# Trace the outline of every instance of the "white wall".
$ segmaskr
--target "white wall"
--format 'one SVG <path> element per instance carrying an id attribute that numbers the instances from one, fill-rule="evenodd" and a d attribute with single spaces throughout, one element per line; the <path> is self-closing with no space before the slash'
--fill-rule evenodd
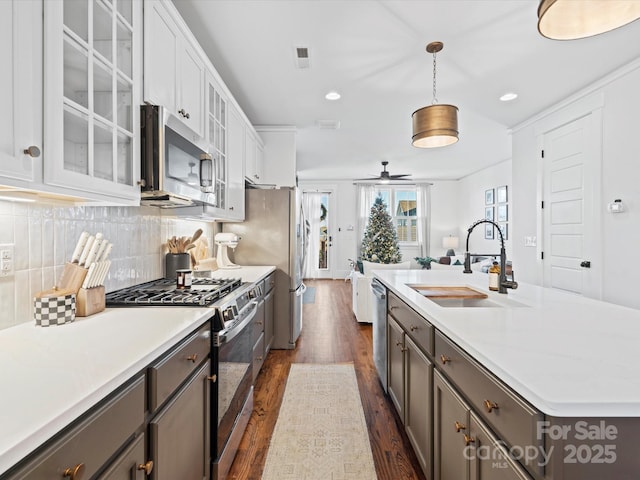
<path id="1" fill-rule="evenodd" d="M 0 330 L 16 324 L 33 321 L 32 300 L 35 293 L 52 288 L 61 275 L 65 262 L 70 261 L 74 247 L 81 232 L 86 230 L 92 234 L 100 232 L 114 244 L 110 257 L 112 264 L 104 287 L 110 291 L 164 276 L 164 244 L 169 236 L 191 236 L 197 228 L 202 228 L 211 246 L 214 224 L 182 220 L 171 217 L 159 217 L 159 209 L 148 207 L 56 207 L 0 201 L 0 244 L 14 244 L 14 276 L 0 278 Z"/>
<path id="2" fill-rule="evenodd" d="M 468 227 L 477 220 L 485 218 L 485 207 L 490 206 L 485 204 L 485 191 L 493 188 L 496 196 L 496 187 L 507 185 L 508 227 L 508 232 L 505 244 L 508 259 L 513 261 L 512 246 L 512 237 L 513 225 L 519 221 L 518 215 L 514 215 L 512 207 L 514 204 L 512 182 L 512 161 L 508 159 L 459 180 L 458 185 L 460 196 L 459 215 L 458 219 L 460 242 L 460 253 L 464 253 Z M 500 250 L 499 235 L 494 231 L 495 239 L 484 239 L 484 225 L 481 224 L 473 230 L 469 239 L 469 248 L 471 253 L 492 253 L 499 254 Z M 497 198 L 494 198 L 494 221 L 497 217 Z M 513 267 L 515 272 L 520 269 L 515 261 Z"/>
<path id="3" fill-rule="evenodd" d="M 429 256 L 436 258 L 446 255 L 446 250 L 442 246 L 442 238 L 451 235 L 457 235 L 460 239 L 460 247 L 456 250 L 456 254 L 463 252 L 463 239 L 460 226 L 459 215 L 461 197 L 458 181 L 439 181 L 433 182 L 430 191 L 430 213 Z"/>
<path id="4" fill-rule="evenodd" d="M 547 111 L 515 129 L 513 139 L 513 167 L 514 215 L 517 220 L 514 230 L 514 259 L 520 268 L 520 280 L 540 284 L 542 280 L 538 248 L 524 247 L 524 237 L 536 235 L 539 246 L 542 238 L 538 217 L 539 213 L 540 183 L 538 173 L 538 162 L 539 154 L 534 133 L 534 125 L 550 114 L 558 115 L 564 106 L 588 95 L 601 93 L 604 97 L 603 121 L 602 202 L 599 208 L 602 213 L 603 284 L 603 300 L 640 309 L 640 298 L 637 294 L 637 275 L 635 266 L 640 264 L 640 191 L 638 187 L 640 176 L 640 137 L 637 118 L 640 107 L 640 59 L 575 95 L 556 108 Z M 627 211 L 620 214 L 607 213 L 606 204 L 618 198 L 627 205 Z"/>

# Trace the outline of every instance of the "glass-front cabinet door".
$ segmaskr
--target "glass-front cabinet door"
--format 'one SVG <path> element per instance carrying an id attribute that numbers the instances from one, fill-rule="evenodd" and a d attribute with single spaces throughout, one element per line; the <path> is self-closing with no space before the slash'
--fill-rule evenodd
<path id="1" fill-rule="evenodd" d="M 139 178 L 139 111 L 141 83 L 141 2 L 134 0 L 52 0 L 45 3 L 45 64 L 44 133 L 46 152 L 44 175 L 46 183 L 81 191 L 77 195 L 93 199 L 111 200 L 120 203 L 138 203 L 140 192 L 137 182 Z"/>
<path id="2" fill-rule="evenodd" d="M 209 152 L 212 156 L 216 173 L 215 177 L 216 207 L 224 210 L 226 208 L 227 186 L 227 101 L 221 94 L 220 90 L 209 73 L 207 84 L 208 89 L 207 94 L 208 105 L 207 116 Z"/>

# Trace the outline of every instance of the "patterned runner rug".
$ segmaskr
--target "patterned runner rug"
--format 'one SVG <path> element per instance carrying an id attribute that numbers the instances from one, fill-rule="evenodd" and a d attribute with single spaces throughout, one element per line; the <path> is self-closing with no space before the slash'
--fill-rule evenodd
<path id="1" fill-rule="evenodd" d="M 352 364 L 323 365 L 313 364 L 293 364 L 289 374 L 282 404 L 271 441 L 262 480 L 373 480 L 377 478 L 354 368 Z"/>

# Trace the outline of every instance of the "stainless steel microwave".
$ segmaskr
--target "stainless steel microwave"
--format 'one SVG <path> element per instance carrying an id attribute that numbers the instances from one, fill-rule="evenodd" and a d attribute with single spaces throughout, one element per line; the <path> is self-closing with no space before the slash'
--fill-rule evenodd
<path id="1" fill-rule="evenodd" d="M 178 133 L 179 121 L 172 118 L 162 106 L 152 105 L 141 105 L 141 202 L 146 205 L 168 208 L 195 205 L 206 205 L 218 208 L 219 196 L 216 191 L 218 167 L 218 159 L 214 158 L 197 144 Z"/>

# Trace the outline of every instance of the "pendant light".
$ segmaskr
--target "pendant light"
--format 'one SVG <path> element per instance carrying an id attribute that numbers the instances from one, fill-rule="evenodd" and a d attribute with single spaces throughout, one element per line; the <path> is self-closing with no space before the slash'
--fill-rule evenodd
<path id="1" fill-rule="evenodd" d="M 538 11 L 538 30 L 545 37 L 557 40 L 568 40 L 584 38 L 606 32 L 622 26 L 640 18 L 640 0 L 540 0 Z"/>
<path id="2" fill-rule="evenodd" d="M 413 146 L 421 148 L 429 148 L 446 146 L 454 143 L 458 141 L 458 128 L 457 115 L 458 109 L 455 105 L 437 104 L 436 87 L 436 53 L 443 49 L 443 42 L 432 42 L 427 45 L 426 51 L 433 54 L 433 100 L 431 105 L 416 110 L 412 115 L 413 132 L 412 141 Z"/>

